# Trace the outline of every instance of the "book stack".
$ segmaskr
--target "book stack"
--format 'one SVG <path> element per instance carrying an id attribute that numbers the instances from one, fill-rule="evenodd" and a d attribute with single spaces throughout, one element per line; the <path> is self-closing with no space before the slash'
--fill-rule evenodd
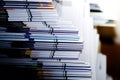
<path id="1" fill-rule="evenodd" d="M 71 21 L 64 21 L 59 19 L 59 13 L 56 11 L 58 10 L 57 6 L 57 2 L 53 0 L 2 0 L 0 3 L 0 55 L 0 77 L 5 80 L 8 78 L 12 80 L 82 80 L 91 80 L 91 66 L 87 63 L 80 61 L 79 60 L 81 53 L 82 55 L 82 50 L 84 47 L 83 43 L 83 39 L 77 34 L 79 34 L 79 30 L 73 25 Z"/>

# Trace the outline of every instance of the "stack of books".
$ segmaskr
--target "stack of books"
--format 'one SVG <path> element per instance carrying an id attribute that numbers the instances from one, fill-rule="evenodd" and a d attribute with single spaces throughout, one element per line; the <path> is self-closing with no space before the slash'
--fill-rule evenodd
<path id="1" fill-rule="evenodd" d="M 59 14 L 56 9 L 58 9 L 56 4 L 57 2 L 53 0 L 2 0 L 0 6 L 0 73 L 1 71 L 0 76 L 1 77 L 5 80 L 9 77 L 9 79 L 16 80 L 68 80 L 90 80 L 91 78 L 91 66 L 87 63 L 80 61 L 79 62 L 80 54 L 81 54 L 84 47 L 83 43 L 84 43 L 83 39 L 77 34 L 79 34 L 79 30 L 73 25 L 71 21 L 64 21 L 59 19 Z"/>

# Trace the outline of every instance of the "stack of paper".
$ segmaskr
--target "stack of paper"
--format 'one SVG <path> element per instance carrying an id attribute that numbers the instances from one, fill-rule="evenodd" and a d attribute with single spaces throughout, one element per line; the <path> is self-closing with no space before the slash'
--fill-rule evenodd
<path id="1" fill-rule="evenodd" d="M 4 0 L 0 2 L 2 7 L 1 8 L 2 12 L 1 10 L 0 12 L 2 15 L 1 14 L 0 18 L 3 18 L 4 15 L 4 18 L 8 18 L 8 21 L 57 21 L 59 19 L 58 16 L 57 11 L 54 9 L 55 7 L 52 0 L 50 0 L 46 1 L 46 2 L 42 0 L 43 1 L 39 0 L 41 1 L 37 0 L 39 1 L 31 0 L 11 0 L 13 1 L 9 0 Z"/>
<path id="2" fill-rule="evenodd" d="M 82 80 L 91 80 L 91 67 L 88 63 L 84 62 L 80 62 L 79 59 L 81 55 L 84 48 L 84 42 L 81 36 L 79 36 L 79 31 L 80 31 L 77 27 L 73 25 L 71 21 L 59 20 L 59 15 L 56 9 L 57 6 L 55 5 L 53 0 L 2 0 L 0 3 L 1 3 L 0 18 L 0 71 L 4 73 L 0 75 L 0 77 L 6 76 L 10 77 L 11 80 Z M 20 79 L 18 79 L 12 76 L 16 76 Z M 6 80 L 6 78 L 3 79 Z M 8 74 L 11 73 L 10 75 Z"/>
<path id="3" fill-rule="evenodd" d="M 80 62 L 72 62 L 74 63 L 69 62 L 65 63 L 66 62 L 52 61 L 44 61 L 40 62 L 42 61 L 37 62 L 30 59 L 25 58 L 23 59 L 17 59 L 3 58 L 5 59 L 0 59 L 0 64 L 5 66 L 5 68 L 7 64 L 8 68 L 8 69 L 14 65 L 14 68 L 18 67 L 18 69 L 19 69 L 23 68 L 21 69 L 27 68 L 34 69 L 34 72 L 36 69 L 36 74 L 37 74 L 40 80 L 42 79 L 45 80 L 72 80 L 70 79 L 75 80 L 77 79 L 78 80 L 80 79 L 85 80 L 90 80 L 91 76 L 91 68 L 88 64 Z"/>

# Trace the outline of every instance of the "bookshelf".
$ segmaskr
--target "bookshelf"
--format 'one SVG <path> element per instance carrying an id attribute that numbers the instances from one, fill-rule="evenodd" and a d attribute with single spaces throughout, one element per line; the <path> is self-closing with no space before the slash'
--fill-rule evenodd
<path id="1" fill-rule="evenodd" d="M 0 29 L 0 63 L 1 77 L 5 80 L 9 77 L 10 79 L 17 80 L 51 80 L 96 80 L 96 62 L 97 58 L 98 42 L 98 37 L 100 37 L 96 34 L 96 30 L 93 29 L 92 18 L 90 18 L 89 7 L 89 2 L 86 0 L 72 1 L 74 0 L 2 0 L 1 3 L 0 20 L 1 18 Z"/>

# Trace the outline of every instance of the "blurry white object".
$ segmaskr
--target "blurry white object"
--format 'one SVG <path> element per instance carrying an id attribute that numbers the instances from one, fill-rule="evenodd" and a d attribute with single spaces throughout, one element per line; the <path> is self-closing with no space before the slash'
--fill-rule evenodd
<path id="1" fill-rule="evenodd" d="M 102 55 L 104 54 L 99 53 L 97 59 L 97 68 L 96 72 L 97 76 L 97 80 L 106 80 L 106 55 Z"/>
<path id="2" fill-rule="evenodd" d="M 111 76 L 107 75 L 106 80 L 113 80 Z"/>

